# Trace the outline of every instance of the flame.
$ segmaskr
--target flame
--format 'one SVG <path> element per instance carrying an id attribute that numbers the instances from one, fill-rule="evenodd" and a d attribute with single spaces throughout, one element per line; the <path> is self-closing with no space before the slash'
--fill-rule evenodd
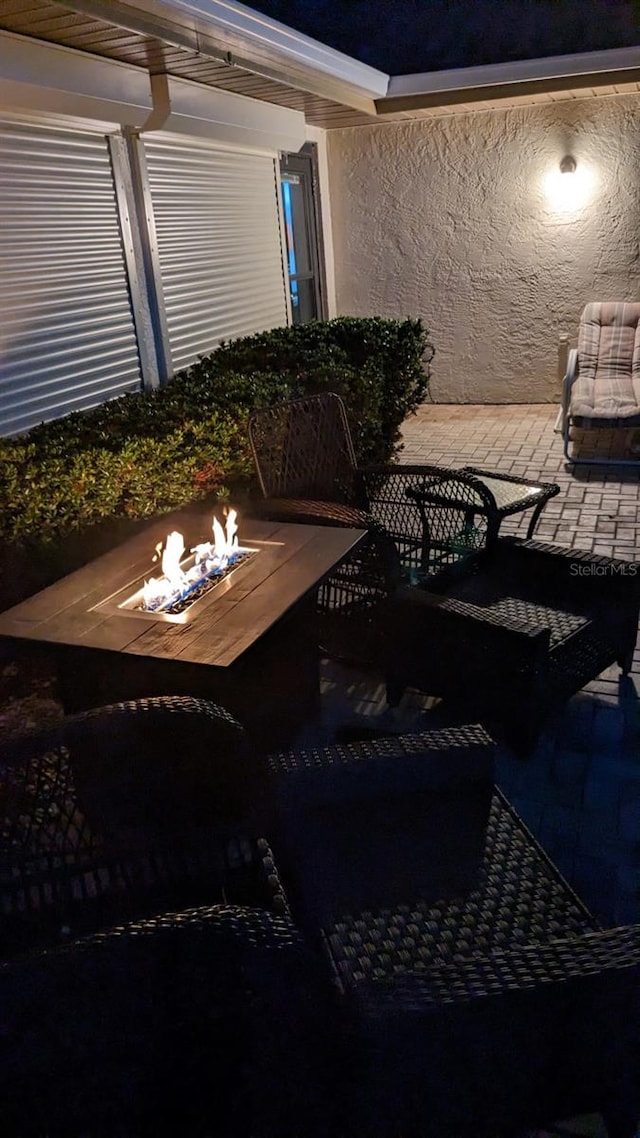
<path id="1" fill-rule="evenodd" d="M 237 538 L 238 526 L 236 525 L 237 511 L 234 509 L 230 509 L 227 519 L 226 526 L 226 531 L 227 543 L 229 554 L 238 548 L 238 536 Z"/>
<path id="2" fill-rule="evenodd" d="M 167 537 L 164 549 L 162 555 L 161 565 L 163 574 L 171 581 L 175 580 L 179 582 L 183 574 L 181 568 L 180 563 L 185 551 L 184 539 L 182 534 L 177 531 L 173 531 Z"/>
<path id="3" fill-rule="evenodd" d="M 214 538 L 213 547 L 213 554 L 216 559 L 220 561 L 224 559 L 226 552 L 226 537 L 225 532 L 218 520 L 214 516 L 212 525 Z"/>
<path id="4" fill-rule="evenodd" d="M 215 557 L 219 559 L 221 563 L 225 563 L 238 547 L 237 532 L 238 528 L 236 524 L 237 510 L 231 509 L 228 514 L 225 527 L 224 529 L 215 516 L 213 517 L 212 524 L 214 538 L 213 547 Z"/>
<path id="5" fill-rule="evenodd" d="M 169 533 L 164 544 L 157 543 L 155 561 L 161 556 L 162 577 L 152 577 L 144 583 L 142 594 L 143 608 L 153 611 L 169 607 L 209 576 L 222 571 L 234 559 L 239 549 L 236 520 L 237 512 L 231 508 L 228 514 L 224 528 L 214 515 L 212 521 L 213 541 L 199 544 L 191 548 L 190 553 L 194 555 L 193 564 L 187 571 L 182 566 L 185 548 L 183 535 L 177 531 Z"/>

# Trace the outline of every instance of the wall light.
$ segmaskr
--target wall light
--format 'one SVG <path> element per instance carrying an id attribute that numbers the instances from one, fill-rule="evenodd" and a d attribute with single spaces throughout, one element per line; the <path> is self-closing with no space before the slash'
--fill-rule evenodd
<path id="1" fill-rule="evenodd" d="M 582 162 L 579 167 L 575 158 L 567 154 L 561 161 L 559 167 L 547 174 L 544 181 L 545 194 L 552 208 L 556 211 L 564 214 L 577 212 L 585 206 L 592 195 L 595 179 L 593 172 Z"/>

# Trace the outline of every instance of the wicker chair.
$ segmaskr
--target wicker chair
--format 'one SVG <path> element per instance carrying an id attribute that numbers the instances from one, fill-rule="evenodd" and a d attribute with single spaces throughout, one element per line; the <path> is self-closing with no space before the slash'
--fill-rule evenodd
<path id="1" fill-rule="evenodd" d="M 264 501 L 251 504 L 256 511 L 275 520 L 367 528 L 370 541 L 334 573 L 320 590 L 318 610 L 321 642 L 327 653 L 383 666 L 387 651 L 385 612 L 388 600 L 402 580 L 411 580 L 421 568 L 423 536 L 420 515 L 405 491 L 418 481 L 452 476 L 446 468 L 424 465 L 383 465 L 358 467 L 344 404 L 336 393 L 322 393 L 256 411 L 249 420 L 249 437 Z M 498 526 L 503 518 L 518 510 L 532 507 L 531 534 L 546 501 L 559 491 L 552 483 L 532 486 L 523 479 L 480 471 L 468 472 L 475 479 L 481 501 L 487 503 Z"/>
<path id="2" fill-rule="evenodd" d="M 246 819 L 262 785 L 261 769 L 246 747 L 241 727 L 225 712 L 202 700 L 164 697 L 116 705 L 70 718 L 51 730 L 24 736 L 5 746 L 0 767 L 0 877 L 2 962 L 0 966 L 0 1129 L 5 1135 L 30 1136 L 212 1134 L 233 1138 L 280 1138 L 297 1132 L 302 1115 L 318 1119 L 311 1132 L 323 1135 L 325 1107 L 303 1074 L 322 1065 L 321 1043 L 328 1007 L 325 975 L 291 922 L 267 842 L 251 836 Z"/>
<path id="3" fill-rule="evenodd" d="M 478 514 L 478 484 L 459 471 L 448 479 L 424 480 L 408 490 L 420 511 L 424 528 L 420 588 L 401 587 L 394 595 L 389 617 L 394 634 L 388 636 L 388 698 L 394 704 L 408 685 L 441 697 L 462 716 L 504 728 L 511 744 L 525 755 L 533 747 L 544 719 L 587 683 L 616 661 L 625 673 L 630 669 L 637 635 L 640 606 L 640 566 L 584 552 L 532 541 L 497 537 L 497 520 L 485 503 Z"/>
<path id="4" fill-rule="evenodd" d="M 295 916 L 329 964 L 342 999 L 342 1076 L 333 1094 L 343 1125 L 337 1132 L 367 1138 L 483 1138 L 524 1132 L 577 1114 L 602 1112 L 611 1138 L 632 1138 L 640 1111 L 637 1076 L 639 928 L 602 931 L 492 782 L 493 744 L 480 727 L 468 727 L 270 756 L 277 821 L 273 828 L 274 846 Z"/>

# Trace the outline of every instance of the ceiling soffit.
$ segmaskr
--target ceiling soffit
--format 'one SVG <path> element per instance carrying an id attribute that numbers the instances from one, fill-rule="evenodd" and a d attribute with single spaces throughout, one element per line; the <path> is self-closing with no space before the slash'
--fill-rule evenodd
<path id="1" fill-rule="evenodd" d="M 398 98 L 378 100 L 378 112 L 374 99 L 324 75 L 314 76 L 300 68 L 288 67 L 287 83 L 277 76 L 277 62 L 264 51 L 261 58 L 245 59 L 240 42 L 229 35 L 216 40 L 157 17 L 147 19 L 155 34 L 134 25 L 143 23 L 140 12 L 119 0 L 85 0 L 83 4 L 58 3 L 53 0 L 4 0 L 0 8 L 0 28 L 145 68 L 152 74 L 164 73 L 303 112 L 308 123 L 327 129 L 364 126 L 409 119 L 418 119 L 606 95 L 640 93 L 640 86 L 635 73 L 622 71 L 596 86 L 587 75 L 567 80 L 567 86 L 558 90 L 558 81 L 504 84 L 429 95 L 408 95 L 401 103 Z M 116 16 L 123 24 L 113 23 Z"/>

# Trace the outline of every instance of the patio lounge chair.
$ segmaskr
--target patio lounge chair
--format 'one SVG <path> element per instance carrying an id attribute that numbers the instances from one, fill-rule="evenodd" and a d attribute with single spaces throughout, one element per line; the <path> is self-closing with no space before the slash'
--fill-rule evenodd
<path id="1" fill-rule="evenodd" d="M 313 995 L 319 966 L 291 922 L 266 841 L 249 837 L 227 840 L 255 795 L 259 799 L 260 771 L 245 744 L 242 729 L 226 712 L 200 699 L 163 697 L 116 705 L 69 718 L 51 730 L 29 734 L 4 747 L 0 769 L 0 945 L 0 1131 L 7 1136 L 143 1135 L 216 1133 L 227 1138 L 278 1138 L 296 1132 L 302 1108 L 321 1123 L 323 1109 L 300 1072 L 318 1066 L 315 1048 L 328 1003 Z M 286 990 L 286 1017 L 272 1010 Z"/>
<path id="2" fill-rule="evenodd" d="M 424 527 L 422 577 L 419 588 L 401 587 L 394 595 L 388 616 L 393 632 L 388 638 L 387 698 L 394 704 L 408 685 L 441 697 L 461 715 L 504 728 L 508 740 L 518 752 L 529 753 L 547 716 L 611 664 L 618 663 L 624 673 L 630 670 L 637 636 L 640 605 L 640 565 L 548 544 L 514 538 L 486 539 L 497 526 L 490 513 L 484 531 L 475 524 L 476 484 L 460 472 L 435 484 L 430 478 L 408 490 L 421 513 Z"/>
<path id="3" fill-rule="evenodd" d="M 493 1138 L 498 1134 L 520 1134 L 578 1114 L 602 1112 L 610 1138 L 632 1138 L 640 1109 L 637 1075 L 639 928 L 603 931 L 543 852 L 502 794 L 492 784 L 492 741 L 477 725 L 276 755 L 269 758 L 277 818 L 272 839 L 294 915 L 327 963 L 342 999 L 342 1076 L 332 1092 L 341 1124 L 335 1132 L 367 1138 Z"/>
<path id="4" fill-rule="evenodd" d="M 577 349 L 571 351 L 563 386 L 562 409 L 562 429 L 565 456 L 573 464 L 640 465 L 640 458 L 580 457 L 570 451 L 573 427 L 583 430 L 607 429 L 624 430 L 640 427 L 640 303 L 607 302 L 587 304 L 580 319 Z"/>
<path id="5" fill-rule="evenodd" d="M 384 626 L 381 616 L 399 583 L 419 571 L 422 563 L 422 527 L 419 513 L 405 491 L 419 479 L 448 477 L 452 472 L 438 466 L 393 464 L 358 467 L 344 403 L 336 393 L 324 393 L 257 410 L 249 420 L 249 436 L 264 501 L 252 504 L 259 513 L 275 520 L 368 528 L 370 541 L 321 588 L 319 595 L 320 637 L 328 654 L 381 665 L 386 657 Z M 533 511 L 529 528 L 530 537 L 544 505 L 559 489 L 554 484 L 532 484 L 524 479 L 465 468 L 477 487 L 477 525 L 484 529 L 491 518 L 490 539 L 497 534 L 502 519 L 525 508 Z"/>

